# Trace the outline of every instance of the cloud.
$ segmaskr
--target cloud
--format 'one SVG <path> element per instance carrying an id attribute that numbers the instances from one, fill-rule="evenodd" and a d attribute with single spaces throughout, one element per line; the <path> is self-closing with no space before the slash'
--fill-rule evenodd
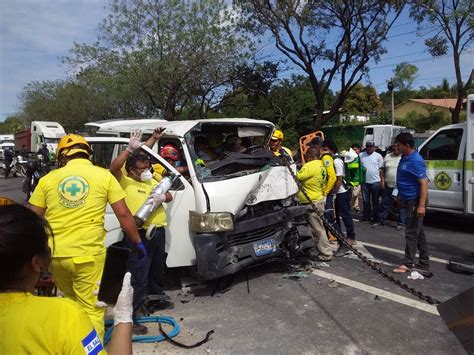
<path id="1" fill-rule="evenodd" d="M 17 96 L 23 87 L 30 81 L 54 80 L 65 77 L 66 68 L 61 65 L 59 58 L 66 55 L 73 45 L 73 41 L 90 43 L 95 40 L 97 27 L 106 14 L 105 6 L 106 2 L 97 0 L 3 0 L 0 16 L 0 118 L 19 110 Z"/>

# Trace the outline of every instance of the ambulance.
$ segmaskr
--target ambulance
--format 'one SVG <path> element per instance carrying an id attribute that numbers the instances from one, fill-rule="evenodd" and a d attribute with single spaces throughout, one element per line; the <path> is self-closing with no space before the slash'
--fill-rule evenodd
<path id="1" fill-rule="evenodd" d="M 439 129 L 419 147 L 419 152 L 426 162 L 429 185 L 429 194 L 428 209 L 462 214 L 474 217 L 474 94 L 468 96 L 467 103 L 467 122 L 445 126 Z"/>

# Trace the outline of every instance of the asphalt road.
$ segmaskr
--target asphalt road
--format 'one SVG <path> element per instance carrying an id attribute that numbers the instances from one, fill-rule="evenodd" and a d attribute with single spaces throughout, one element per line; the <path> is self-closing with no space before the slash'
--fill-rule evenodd
<path id="1" fill-rule="evenodd" d="M 195 282 L 182 279 L 167 291 L 175 303 L 175 309 L 158 313 L 174 317 L 181 325 L 181 333 L 174 339 L 188 344 L 201 340 L 210 329 L 215 331 L 209 342 L 195 349 L 187 350 L 165 343 L 134 344 L 134 353 L 152 353 L 157 352 L 174 353 L 319 354 L 465 354 L 464 350 L 437 314 L 436 308 L 418 299 L 377 274 L 353 256 L 334 259 L 328 267 L 300 269 L 281 262 L 266 264 L 237 275 L 225 292 L 213 292 L 213 285 L 200 284 L 189 287 L 194 293 L 183 292 L 182 285 Z M 427 217 L 425 223 L 432 260 L 430 265 L 435 276 L 421 280 L 408 280 L 407 275 L 397 276 L 400 280 L 434 298 L 444 301 L 474 286 L 474 276 L 451 273 L 446 268 L 446 261 L 452 259 L 474 263 L 471 253 L 474 249 L 474 218 L 431 213 Z M 389 272 L 403 258 L 404 234 L 391 227 L 372 228 L 369 224 L 356 222 L 358 250 L 386 264 L 381 266 Z M 0 181 L 0 194 L 24 203 L 24 195 L 20 190 L 21 178 Z M 151 324 L 148 332 L 158 334 L 157 325 Z"/>

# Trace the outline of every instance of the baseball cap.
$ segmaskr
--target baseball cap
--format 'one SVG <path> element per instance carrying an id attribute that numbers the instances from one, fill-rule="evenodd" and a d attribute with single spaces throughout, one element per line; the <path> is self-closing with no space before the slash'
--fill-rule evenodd
<path id="1" fill-rule="evenodd" d="M 375 146 L 374 142 L 372 141 L 367 141 L 365 145 L 367 146 L 365 147 L 370 146 Z"/>

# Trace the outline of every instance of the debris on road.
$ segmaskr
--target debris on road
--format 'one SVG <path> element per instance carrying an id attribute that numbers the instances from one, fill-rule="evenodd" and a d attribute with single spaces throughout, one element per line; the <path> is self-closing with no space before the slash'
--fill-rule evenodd
<path id="1" fill-rule="evenodd" d="M 424 279 L 423 275 L 422 275 L 416 271 L 412 271 L 410 275 L 406 278 L 410 279 L 415 280 L 419 279 L 422 280 Z"/>
<path id="2" fill-rule="evenodd" d="M 333 288 L 337 288 L 339 285 L 336 280 L 331 279 L 328 283 L 328 287 Z"/>

